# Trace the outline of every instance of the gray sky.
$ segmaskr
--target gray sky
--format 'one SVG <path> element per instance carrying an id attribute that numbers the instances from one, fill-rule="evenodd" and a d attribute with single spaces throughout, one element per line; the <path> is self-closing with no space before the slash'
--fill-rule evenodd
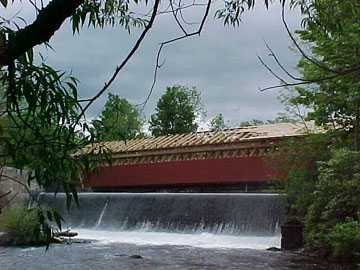
<path id="1" fill-rule="evenodd" d="M 223 1 L 217 1 L 200 37 L 195 37 L 172 44 L 163 50 L 162 57 L 166 61 L 159 71 L 157 82 L 153 93 L 145 109 L 145 114 L 148 118 L 153 111 L 157 101 L 167 86 L 177 84 L 196 87 L 202 92 L 202 98 L 208 119 L 221 112 L 225 119 L 233 125 L 245 120 L 258 119 L 271 119 L 284 109 L 277 99 L 278 90 L 273 90 L 263 93 L 259 92 L 258 88 L 274 85 L 278 81 L 257 61 L 257 54 L 271 62 L 263 40 L 266 40 L 277 53 L 282 61 L 290 70 L 294 69 L 299 57 L 289 49 L 290 41 L 281 22 L 281 9 L 279 4 L 273 4 L 268 11 L 261 3 L 255 10 L 246 13 L 239 27 L 224 27 L 221 21 L 214 19 L 214 11 Z M 55 35 L 50 42 L 55 51 L 47 50 L 42 47 L 38 48 L 50 64 L 59 69 L 71 71 L 80 80 L 79 91 L 81 97 L 90 97 L 100 89 L 109 78 L 116 67 L 128 53 L 139 33 L 135 31 L 130 35 L 121 28 L 84 29 L 74 36 L 69 21 Z M 110 88 L 110 92 L 126 98 L 134 104 L 143 102 L 151 86 L 156 54 L 159 43 L 182 34 L 170 14 L 158 17 L 153 28 L 140 48 Z M 105 102 L 107 93 L 88 110 L 88 117 L 92 118 L 97 116 Z M 300 28 L 300 15 L 290 10 L 287 15 L 288 23 L 293 30 Z M 191 10 L 184 15 L 190 20 L 198 21 L 204 9 Z M 22 8 L 22 15 L 31 19 L 28 8 Z"/>

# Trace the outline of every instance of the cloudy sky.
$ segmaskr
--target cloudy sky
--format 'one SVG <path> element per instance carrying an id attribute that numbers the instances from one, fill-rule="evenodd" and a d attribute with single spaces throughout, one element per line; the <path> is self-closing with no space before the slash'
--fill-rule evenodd
<path id="1" fill-rule="evenodd" d="M 289 49 L 290 41 L 281 22 L 281 8 L 279 4 L 273 4 L 268 11 L 262 4 L 243 16 L 243 20 L 238 28 L 224 27 L 221 21 L 214 19 L 214 11 L 222 5 L 222 1 L 216 1 L 201 35 L 172 44 L 163 50 L 162 57 L 164 64 L 160 70 L 155 88 L 143 112 L 147 118 L 153 112 L 157 101 L 167 86 L 178 84 L 189 86 L 194 86 L 200 90 L 208 119 L 220 112 L 232 126 L 246 120 L 257 119 L 271 119 L 284 110 L 278 99 L 278 89 L 260 93 L 259 88 L 277 84 L 277 80 L 258 62 L 257 55 L 272 63 L 263 41 L 267 41 L 290 71 L 295 68 L 299 56 Z M 81 97 L 90 97 L 100 89 L 109 78 L 116 67 L 128 53 L 139 33 L 135 31 L 130 35 L 120 27 L 101 29 L 84 29 L 78 34 L 72 35 L 70 21 L 66 23 L 50 41 L 54 51 L 40 47 L 36 50 L 42 53 L 50 64 L 59 69 L 70 71 L 80 80 L 79 91 Z M 159 16 L 154 26 L 137 52 L 109 89 L 110 92 L 124 97 L 134 104 L 143 103 L 151 86 L 157 50 L 160 42 L 182 35 L 171 14 Z M 87 117 L 91 118 L 96 117 L 101 110 L 106 100 L 106 94 L 89 109 Z M 300 15 L 294 11 L 288 11 L 287 16 L 288 23 L 293 30 L 300 28 Z M 188 21 L 199 21 L 204 8 L 189 9 L 184 15 Z M 19 14 L 31 21 L 34 15 L 32 10 L 24 6 Z"/>

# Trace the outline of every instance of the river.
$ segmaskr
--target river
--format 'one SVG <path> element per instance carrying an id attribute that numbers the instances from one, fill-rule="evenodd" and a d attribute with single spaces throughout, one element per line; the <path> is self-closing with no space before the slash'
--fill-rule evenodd
<path id="1" fill-rule="evenodd" d="M 310 270 L 350 270 L 359 268 L 348 266 L 342 266 L 318 261 L 300 255 L 287 252 L 275 252 L 258 249 L 230 248 L 216 248 L 214 242 L 212 248 L 204 248 L 186 245 L 171 245 L 158 243 L 149 245 L 146 240 L 142 243 L 136 239 L 137 244 L 117 242 L 115 238 L 113 241 L 101 240 L 95 242 L 82 244 L 76 243 L 61 245 L 52 245 L 47 252 L 44 247 L 28 248 L 0 248 L 0 270 L 87 270 L 115 270 L 119 269 L 124 270 L 174 270 L 178 269 L 221 270 L 233 269 L 248 270 L 289 270 L 293 269 Z M 131 255 L 139 255 L 140 257 Z"/>
<path id="2" fill-rule="evenodd" d="M 110 270 L 121 269 L 154 269 L 158 270 L 189 269 L 207 269 L 222 270 L 231 269 L 252 270 L 263 269 L 267 270 L 314 269 L 339 270 L 358 269 L 353 267 L 336 265 L 288 252 L 266 251 L 270 247 L 280 247 L 280 228 L 285 216 L 284 196 L 277 194 L 199 193 L 79 193 L 80 208 L 73 206 L 68 212 L 64 194 L 53 195 L 44 193 L 39 197 L 43 204 L 57 208 L 66 220 L 64 227 L 79 233 L 79 238 L 68 244 L 51 245 L 47 252 L 44 247 L 28 248 L 0 248 L 0 270 L 20 269 L 33 270 L 65 269 L 63 270 L 92 269 Z M 87 239 L 87 243 L 80 240 Z"/>

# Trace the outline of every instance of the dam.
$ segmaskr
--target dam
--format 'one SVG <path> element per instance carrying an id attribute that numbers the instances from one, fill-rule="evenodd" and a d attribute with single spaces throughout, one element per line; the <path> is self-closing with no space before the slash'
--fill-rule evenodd
<path id="1" fill-rule="evenodd" d="M 192 245 L 192 241 L 208 246 L 209 243 L 204 242 L 204 237 L 209 241 L 219 241 L 219 247 L 237 246 L 250 248 L 257 247 L 264 249 L 271 245 L 279 246 L 280 240 L 280 226 L 283 222 L 285 217 L 285 196 L 277 194 L 235 193 L 79 193 L 79 208 L 73 203 L 69 211 L 67 210 L 65 194 L 58 193 L 55 198 L 53 193 L 41 193 L 40 200 L 43 205 L 56 208 L 65 220 L 64 228 L 70 228 L 79 232 L 81 237 L 89 238 L 106 237 L 113 241 L 118 236 L 124 241 L 134 242 L 133 238 L 142 238 L 148 244 L 162 240 L 158 243 L 181 245 L 185 244 Z M 224 241 L 228 244 L 222 245 L 220 242 Z M 174 237 L 179 239 L 179 242 L 174 241 Z"/>

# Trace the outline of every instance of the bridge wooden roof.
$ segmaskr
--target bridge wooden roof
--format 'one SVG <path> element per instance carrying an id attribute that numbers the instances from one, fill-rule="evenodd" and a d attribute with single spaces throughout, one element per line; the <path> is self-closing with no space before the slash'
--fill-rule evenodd
<path id="1" fill-rule="evenodd" d="M 91 153 L 95 154 L 102 150 L 106 149 L 116 156 L 120 157 L 126 155 L 137 156 L 149 153 L 160 155 L 167 152 L 196 152 L 197 150 L 206 148 L 215 150 L 222 146 L 242 145 L 243 144 L 251 145 L 256 142 L 269 140 L 273 140 L 279 138 L 301 136 L 315 131 L 315 127 L 313 123 L 281 123 L 271 124 L 228 129 L 217 132 L 209 131 L 193 133 L 141 138 L 124 141 L 117 141 L 103 142 L 90 145 L 83 149 L 82 154 Z"/>

